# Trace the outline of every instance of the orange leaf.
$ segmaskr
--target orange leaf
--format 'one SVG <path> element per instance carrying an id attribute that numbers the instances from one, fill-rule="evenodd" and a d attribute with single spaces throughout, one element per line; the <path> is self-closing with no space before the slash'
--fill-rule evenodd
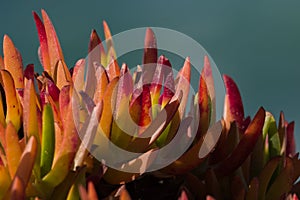
<path id="1" fill-rule="evenodd" d="M 82 90 L 83 90 L 84 86 L 84 76 L 85 60 L 83 59 L 81 59 L 77 61 L 73 69 L 72 80 L 73 84 L 74 82 L 74 87 L 78 92 Z"/>
<path id="2" fill-rule="evenodd" d="M 44 25 L 47 38 L 48 50 L 50 62 L 51 70 L 51 76 L 52 74 L 53 76 L 55 67 L 58 61 L 61 60 L 63 61 L 64 59 L 61 47 L 59 41 L 52 23 L 49 17 L 45 11 L 45 10 L 42 9 L 41 11 L 43 20 L 44 21 Z"/>
<path id="3" fill-rule="evenodd" d="M 119 78 L 114 78 L 107 86 L 107 87 L 103 100 L 103 110 L 102 115 L 100 121 L 100 126 L 104 134 L 107 138 L 110 138 L 111 125 L 112 121 L 113 108 L 115 104 L 116 96 L 117 89 L 116 91 L 116 89 Z"/>
<path id="4" fill-rule="evenodd" d="M 97 82 L 94 97 L 93 99 L 95 103 L 96 104 L 102 101 L 103 98 L 108 84 L 109 82 L 107 74 L 103 66 L 98 66 L 96 69 L 96 76 Z"/>
<path id="5" fill-rule="evenodd" d="M 16 130 L 13 125 L 13 124 L 9 122 L 7 125 L 5 133 L 6 143 L 6 147 L 5 151 L 7 159 L 9 172 L 11 177 L 14 177 L 18 167 L 22 152 L 19 142 L 19 139 Z"/>
<path id="6" fill-rule="evenodd" d="M 39 138 L 38 126 L 37 119 L 37 110 L 36 99 L 36 95 L 34 87 L 32 80 L 27 80 L 24 91 L 24 97 L 23 114 L 23 118 L 24 134 L 28 137 L 32 136 L 33 135 L 37 138 Z"/>
<path id="7" fill-rule="evenodd" d="M 7 167 L 5 167 L 1 165 L 0 166 L 0 184 L 1 182 L 0 187 L 0 198 L 1 200 L 8 189 L 10 185 L 11 181 L 11 179 L 9 173 L 6 168 Z"/>
<path id="8" fill-rule="evenodd" d="M 115 57 L 116 59 L 116 53 L 113 46 L 113 42 L 110 30 L 108 25 L 106 21 L 104 19 L 103 22 L 103 26 L 105 37 L 107 49 L 107 56 L 109 61 L 109 57 L 110 59 L 112 55 L 114 59 Z M 103 66 L 106 67 L 106 65 Z"/>
<path id="9" fill-rule="evenodd" d="M 6 123 L 10 122 L 11 121 L 14 126 L 18 131 L 21 126 L 21 122 L 22 110 L 18 97 L 16 95 L 15 85 L 13 79 L 11 75 L 8 71 L 4 70 L 1 70 L 1 74 L 3 83 L 4 90 L 6 91 L 5 96 L 6 94 L 7 112 L 6 119 Z"/>
<path id="10" fill-rule="evenodd" d="M 55 66 L 54 79 L 56 84 L 59 89 L 61 90 L 63 86 L 70 85 L 72 82 L 72 78 L 68 68 L 63 60 L 59 60 L 56 67 Z"/>
<path id="11" fill-rule="evenodd" d="M 0 56 L 0 69 L 4 69 L 4 62 L 2 56 Z"/>
<path id="12" fill-rule="evenodd" d="M 183 92 L 183 97 L 180 103 L 179 109 L 180 118 L 182 119 L 184 115 L 186 106 L 188 99 L 189 94 L 190 86 L 191 70 L 190 59 L 191 58 L 187 57 L 182 68 L 179 72 L 175 81 L 176 93 L 177 93 L 181 91 Z"/>
<path id="13" fill-rule="evenodd" d="M 120 76 L 120 68 L 115 57 L 110 57 L 110 61 L 107 69 L 105 70 L 107 70 L 107 74 L 109 79 L 109 81 L 111 81 L 115 78 Z"/>
<path id="14" fill-rule="evenodd" d="M 15 47 L 11 39 L 6 35 L 5 34 L 3 41 L 3 45 L 4 61 L 4 65 L 6 70 L 10 72 L 13 78 L 15 85 L 16 88 L 22 88 L 24 87 L 23 82 L 23 67 L 21 55 Z"/>

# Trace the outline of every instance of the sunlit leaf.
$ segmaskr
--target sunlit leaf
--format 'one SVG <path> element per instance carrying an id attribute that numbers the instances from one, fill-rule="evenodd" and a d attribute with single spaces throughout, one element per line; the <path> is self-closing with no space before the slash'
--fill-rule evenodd
<path id="1" fill-rule="evenodd" d="M 11 177 L 14 177 L 16 171 L 18 167 L 22 152 L 19 142 L 18 136 L 16 130 L 13 125 L 13 124 L 9 122 L 7 125 L 5 133 L 6 144 L 6 148 L 5 150 L 8 166 L 9 172 Z"/>
<path id="2" fill-rule="evenodd" d="M 165 59 L 163 69 L 162 69 L 164 73 L 164 86 L 162 95 L 160 97 L 159 102 L 161 105 L 161 109 L 169 102 L 175 93 L 175 85 L 173 73 L 172 68 L 170 61 L 166 58 Z"/>
<path id="3" fill-rule="evenodd" d="M 188 99 L 190 88 L 191 70 L 190 58 L 188 56 L 185 61 L 183 66 L 179 72 L 178 71 L 177 77 L 175 81 L 175 85 L 176 91 L 175 93 L 177 93 L 180 91 L 184 92 L 183 93 L 183 97 L 181 101 L 180 105 L 178 109 L 181 120 L 182 119 L 185 113 L 186 106 Z"/>
<path id="4" fill-rule="evenodd" d="M 72 82 L 72 78 L 68 68 L 63 60 L 59 60 L 55 68 L 54 75 L 54 80 L 56 84 L 57 87 L 61 90 L 63 86 L 70 85 Z"/>
<path id="5" fill-rule="evenodd" d="M 115 78 L 118 78 L 120 75 L 120 68 L 115 57 L 110 57 L 109 60 L 108 67 L 106 69 L 107 75 L 110 82 Z"/>
<path id="6" fill-rule="evenodd" d="M 0 56 L 0 69 L 4 69 L 4 61 L 1 55 Z"/>
<path id="7" fill-rule="evenodd" d="M 210 100 L 207 85 L 206 83 L 203 75 L 200 76 L 199 85 L 198 99 L 199 107 L 199 124 L 198 128 L 197 139 L 198 139 L 204 135 L 202 134 L 205 134 L 209 127 L 210 121 Z"/>
<path id="8" fill-rule="evenodd" d="M 115 50 L 113 44 L 112 36 L 108 25 L 106 21 L 104 19 L 103 21 L 103 27 L 105 36 L 105 40 L 107 48 L 107 60 L 109 61 L 111 57 L 116 58 L 117 58 Z M 106 67 L 106 65 L 103 66 Z M 107 62 L 106 64 L 108 64 Z"/>
<path id="9" fill-rule="evenodd" d="M 223 75 L 223 76 L 226 92 L 224 107 L 224 118 L 226 123 L 226 127 L 229 127 L 231 121 L 236 121 L 239 128 L 241 128 L 243 124 L 244 116 L 244 112 L 242 100 L 237 86 L 235 82 L 228 76 L 227 75 Z"/>
<path id="10" fill-rule="evenodd" d="M 16 88 L 22 88 L 24 87 L 23 82 L 23 69 L 22 58 L 20 54 L 16 48 L 15 47 L 11 39 L 6 35 L 5 34 L 3 41 L 4 64 L 6 70 L 9 71 L 14 81 L 14 83 Z"/>
<path id="11" fill-rule="evenodd" d="M 34 136 L 39 139 L 38 124 L 39 123 L 34 123 L 32 122 L 37 122 L 37 110 L 36 99 L 36 95 L 33 82 L 31 81 L 33 80 L 27 80 L 26 83 L 24 91 L 24 96 L 23 115 L 23 122 L 24 132 L 27 137 Z"/>
<path id="12" fill-rule="evenodd" d="M 1 70 L 1 75 L 2 77 L 4 90 L 8 92 L 5 93 L 6 98 L 7 108 L 6 122 L 7 124 L 10 120 L 18 131 L 21 125 L 21 118 L 22 110 L 19 101 L 18 97 L 16 96 L 16 92 L 14 83 L 12 77 L 9 72 L 5 70 Z"/>
<path id="13" fill-rule="evenodd" d="M 38 147 L 38 143 L 36 138 L 34 137 L 36 136 L 31 136 L 28 141 L 24 150 L 21 157 L 14 179 L 15 179 L 18 177 L 22 182 L 25 189 L 30 179 L 35 161 L 37 155 Z"/>
<path id="14" fill-rule="evenodd" d="M 48 50 L 50 62 L 50 66 L 51 72 L 50 76 L 54 74 L 55 67 L 58 61 L 61 60 L 63 61 L 64 59 L 62 51 L 56 32 L 50 19 L 46 12 L 42 9 L 41 11 L 45 29 L 47 40 Z"/>
<path id="15" fill-rule="evenodd" d="M 103 66 L 99 65 L 98 64 L 97 66 L 95 62 L 94 64 L 96 68 L 96 77 L 97 81 L 96 85 L 95 92 L 93 99 L 95 103 L 96 104 L 102 101 L 103 98 L 109 81 L 106 71 Z"/>
<path id="16" fill-rule="evenodd" d="M 74 84 L 74 88 L 78 91 L 80 91 L 84 89 L 84 74 L 85 64 L 85 60 L 83 59 L 81 59 L 77 61 L 73 69 L 72 80 L 72 81 Z"/>
<path id="17" fill-rule="evenodd" d="M 102 115 L 100 121 L 100 126 L 104 135 L 106 135 L 107 138 L 110 138 L 110 132 L 112 120 L 113 112 L 113 108 L 115 104 L 116 95 L 117 89 L 118 78 L 114 78 L 108 85 L 106 91 L 104 95 L 103 102 L 103 110 Z"/>
<path id="18" fill-rule="evenodd" d="M 145 78 L 144 83 L 146 83 L 148 84 L 152 82 L 153 76 L 155 71 L 157 59 L 157 45 L 155 35 L 152 29 L 151 28 L 147 28 L 146 30 L 144 44 L 143 64 L 143 72 L 147 72 L 147 76 L 144 75 Z"/>
<path id="19" fill-rule="evenodd" d="M 4 196 L 4 195 L 8 189 L 10 185 L 11 181 L 11 179 L 8 171 L 5 166 L 1 165 L 0 166 L 0 184 L 1 182 L 0 187 L 0 198 L 1 200 Z"/>
<path id="20" fill-rule="evenodd" d="M 270 158 L 280 155 L 281 147 L 280 140 L 277 128 L 275 119 L 271 113 L 267 112 L 263 129 L 263 134 L 264 138 L 266 138 L 266 134 L 268 134 L 268 138 L 269 150 L 269 154 Z"/>
<path id="21" fill-rule="evenodd" d="M 51 68 L 49 54 L 47 38 L 45 27 L 43 23 L 35 11 L 33 14 L 36 26 L 38 33 L 39 40 L 40 44 L 39 50 L 40 58 L 41 58 L 40 60 L 43 66 L 45 72 L 46 70 L 50 75 L 52 74 L 52 70 Z"/>
<path id="22" fill-rule="evenodd" d="M 203 68 L 202 73 L 201 73 L 204 78 L 205 82 L 206 82 L 207 88 L 211 102 L 211 120 L 210 118 L 211 123 L 215 123 L 216 117 L 216 99 L 215 95 L 214 80 L 212 70 L 209 59 L 207 55 L 205 55 L 204 58 L 204 64 Z"/>

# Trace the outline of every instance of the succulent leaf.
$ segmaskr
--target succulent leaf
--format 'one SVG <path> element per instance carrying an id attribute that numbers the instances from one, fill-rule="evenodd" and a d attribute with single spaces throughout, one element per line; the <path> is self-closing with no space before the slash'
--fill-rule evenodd
<path id="1" fill-rule="evenodd" d="M 19 52 L 15 47 L 11 39 L 6 35 L 5 34 L 3 41 L 4 64 L 6 70 L 9 71 L 14 81 L 15 87 L 21 89 L 24 87 L 23 82 L 23 69 L 22 58 Z"/>
<path id="2" fill-rule="evenodd" d="M 6 92 L 5 94 L 7 106 L 6 124 L 7 123 L 9 123 L 11 121 L 16 129 L 17 131 L 21 127 L 21 123 L 22 109 L 19 100 L 17 96 L 13 79 L 11 75 L 8 71 L 4 70 L 1 70 L 1 75 L 3 83 L 3 87 Z"/>
<path id="3" fill-rule="evenodd" d="M 50 76 L 54 74 L 54 71 L 58 61 L 60 60 L 64 61 L 64 59 L 62 51 L 56 32 L 50 19 L 48 15 L 45 10 L 42 9 L 41 11 L 45 29 L 47 40 L 48 51 L 49 55 L 50 63 L 50 67 L 51 71 Z"/>
<path id="4" fill-rule="evenodd" d="M 42 118 L 43 124 L 42 134 L 41 153 L 41 160 L 40 164 L 41 168 L 41 175 L 42 177 L 48 173 L 51 169 L 54 155 L 55 145 L 55 132 L 54 121 L 53 112 L 50 104 L 46 104 L 43 109 L 43 114 Z"/>
<path id="5" fill-rule="evenodd" d="M 236 121 L 239 128 L 242 128 L 244 117 L 244 112 L 243 105 L 240 93 L 238 88 L 235 82 L 229 76 L 225 75 L 223 75 L 224 82 L 226 90 L 226 93 L 224 107 L 224 118 L 226 123 L 226 127 L 229 127 L 231 121 Z"/>

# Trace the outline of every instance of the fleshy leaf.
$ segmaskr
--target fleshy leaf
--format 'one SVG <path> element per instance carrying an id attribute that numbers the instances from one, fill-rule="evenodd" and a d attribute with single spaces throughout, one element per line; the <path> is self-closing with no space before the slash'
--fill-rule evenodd
<path id="1" fill-rule="evenodd" d="M 9 172 L 11 177 L 14 177 L 17 170 L 22 153 L 21 146 L 20 147 L 18 136 L 16 130 L 13 125 L 13 124 L 9 122 L 7 125 L 5 133 L 6 144 L 6 148 L 5 151 L 7 160 L 8 168 Z"/>
<path id="2" fill-rule="evenodd" d="M 51 72 L 50 76 L 54 74 L 54 71 L 58 61 L 61 60 L 63 61 L 64 59 L 61 47 L 59 41 L 52 23 L 49 17 L 45 11 L 45 10 L 42 9 L 41 11 L 45 29 L 47 39 L 48 51 L 49 55 Z"/>
<path id="3" fill-rule="evenodd" d="M 159 99 L 162 87 L 164 67 L 166 67 L 167 61 L 167 59 L 163 56 L 158 57 L 157 66 L 154 73 L 150 88 L 151 99 L 152 109 L 152 116 L 155 117 L 156 117 L 157 113 L 160 109 L 160 105 L 158 108 Z"/>
<path id="4" fill-rule="evenodd" d="M 178 111 L 179 111 L 180 118 L 182 119 L 185 113 L 185 110 L 188 99 L 190 87 L 191 69 L 190 59 L 191 58 L 187 57 L 182 68 L 179 72 L 175 81 L 176 92 L 174 93 L 178 93 L 180 91 L 184 92 L 183 93 L 183 97 L 180 104 Z"/>
<path id="5" fill-rule="evenodd" d="M 98 200 L 98 196 L 97 195 L 96 190 L 93 183 L 92 182 L 88 182 L 88 188 L 86 191 L 85 189 L 81 184 L 79 187 L 79 191 L 81 199 L 86 200 Z"/>
<path id="6" fill-rule="evenodd" d="M 15 130 L 19 130 L 21 126 L 21 121 L 22 111 L 20 103 L 18 97 L 16 96 L 16 92 L 14 83 L 12 77 L 9 72 L 5 70 L 1 70 L 1 74 L 3 83 L 4 90 L 7 91 L 5 94 L 7 106 L 6 123 L 8 123 L 11 121 L 14 126 L 17 129 Z"/>
<path id="7" fill-rule="evenodd" d="M 238 168 L 247 158 L 254 148 L 254 146 L 256 143 L 259 137 L 262 133 L 262 130 L 265 118 L 265 110 L 261 107 L 248 127 L 236 148 L 235 149 L 230 156 L 219 165 L 216 169 L 216 174 L 219 176 L 223 176 L 228 174 L 232 172 Z"/>
<path id="8" fill-rule="evenodd" d="M 141 137 L 135 137 L 127 148 L 127 150 L 135 152 L 145 152 L 157 139 L 159 137 L 170 122 L 175 114 L 179 106 L 180 101 L 182 97 L 182 93 L 181 92 L 178 96 L 174 96 L 172 99 L 165 107 L 157 116 L 147 128 L 139 135 Z"/>
<path id="9" fill-rule="evenodd" d="M 226 127 L 229 127 L 231 121 L 236 121 L 239 128 L 242 128 L 244 117 L 244 110 L 242 101 L 238 88 L 236 84 L 229 76 L 225 75 L 223 75 L 224 82 L 226 90 L 226 93 L 224 107 L 224 118 L 226 123 Z"/>
<path id="10" fill-rule="evenodd" d="M 76 152 L 78 148 L 79 140 L 77 130 L 75 126 L 74 121 L 72 107 L 72 103 L 70 103 L 70 96 L 72 95 L 71 91 L 70 86 L 66 86 L 62 88 L 60 96 L 60 112 L 63 113 L 63 137 L 60 146 L 55 147 L 59 149 L 57 153 L 55 151 L 55 154 L 52 169 L 43 179 L 45 183 L 53 187 L 54 187 L 61 183 L 67 175 L 72 165 L 72 162 L 75 156 Z"/>
<path id="11" fill-rule="evenodd" d="M 3 199 L 4 195 L 8 189 L 10 185 L 11 181 L 11 179 L 9 173 L 6 168 L 5 166 L 1 165 L 0 166 L 0 184 L 1 182 L 0 187 L 0 199 Z"/>
<path id="12" fill-rule="evenodd" d="M 279 164 L 281 160 L 281 158 L 280 157 L 276 157 L 272 159 L 265 165 L 265 166 L 261 172 L 259 176 L 259 183 L 260 183 L 258 195 L 259 199 L 264 199 L 265 196 L 270 183 L 271 178 L 276 169 Z"/>
<path id="13" fill-rule="evenodd" d="M 84 161 L 88 154 L 88 150 L 91 150 L 91 147 L 95 137 L 96 132 L 99 122 L 102 112 L 102 110 L 103 106 L 101 102 L 95 106 L 92 111 L 91 116 L 90 114 L 91 117 L 86 119 L 84 123 L 84 124 L 80 130 L 79 134 L 80 134 L 82 142 L 76 154 L 75 159 L 75 166 L 82 166 Z"/>
<path id="14" fill-rule="evenodd" d="M 19 177 L 16 177 L 12 182 L 10 189 L 7 192 L 4 198 L 4 200 L 14 200 L 25 199 L 25 189 L 26 189 L 23 183 Z"/>
<path id="15" fill-rule="evenodd" d="M 211 123 L 215 123 L 216 117 L 216 104 L 214 82 L 212 71 L 209 59 L 207 55 L 205 55 L 204 58 L 204 64 L 202 72 L 202 74 L 206 83 L 209 95 L 211 102 L 211 120 L 210 118 Z"/>
<path id="16" fill-rule="evenodd" d="M 173 73 L 170 61 L 166 58 L 165 58 L 163 70 L 164 74 L 164 87 L 162 95 L 160 97 L 159 102 L 161 105 L 161 109 L 169 102 L 175 93 L 175 85 Z"/>
<path id="17" fill-rule="evenodd" d="M 269 152 L 269 157 L 271 158 L 280 155 L 281 147 L 280 140 L 277 128 L 275 119 L 271 113 L 267 112 L 263 129 L 263 136 L 265 140 L 266 138 L 266 134 L 268 134 L 268 138 Z"/>
<path id="18" fill-rule="evenodd" d="M 13 77 L 14 83 L 16 88 L 22 88 L 24 87 L 23 82 L 23 67 L 21 55 L 15 47 L 11 39 L 6 35 L 5 34 L 3 41 L 3 45 L 4 61 L 4 65 L 6 70 L 10 72 L 11 76 Z"/>
<path id="19" fill-rule="evenodd" d="M 197 139 L 198 139 L 204 135 L 202 134 L 205 134 L 209 127 L 210 121 L 210 100 L 207 85 L 205 81 L 205 79 L 203 75 L 200 76 L 199 85 L 198 99 L 199 107 L 199 124 L 198 128 Z"/>
<path id="20" fill-rule="evenodd" d="M 280 173 L 276 178 L 272 185 L 270 186 L 266 195 L 266 200 L 280 199 L 281 196 L 282 198 L 282 195 L 287 194 L 291 189 L 293 185 L 293 173 L 294 167 L 291 158 L 287 157 L 285 166 L 281 171 Z"/>
<path id="21" fill-rule="evenodd" d="M 106 71 L 103 66 L 99 65 L 98 64 L 97 66 L 95 62 L 94 65 L 96 65 L 96 73 L 97 82 L 95 90 L 94 98 L 93 99 L 95 103 L 96 104 L 102 101 L 103 98 L 109 81 Z"/>
<path id="22" fill-rule="evenodd" d="M 100 121 L 100 126 L 104 135 L 108 138 L 110 138 L 111 124 L 112 122 L 113 110 L 112 110 L 115 104 L 116 95 L 117 89 L 117 84 L 119 80 L 120 79 L 116 78 L 112 80 L 107 86 L 106 92 L 105 92 L 103 100 L 103 110 L 102 115 Z"/>
<path id="23" fill-rule="evenodd" d="M 111 57 L 116 58 L 116 54 L 113 44 L 112 36 L 108 25 L 106 21 L 104 19 L 103 22 L 103 27 L 105 36 L 105 40 L 107 48 L 107 60 L 109 61 Z M 106 67 L 106 65 L 103 66 Z M 107 62 L 106 64 L 108 64 Z"/>
<path id="24" fill-rule="evenodd" d="M 85 60 L 83 59 L 81 59 L 77 61 L 73 69 L 72 80 L 73 84 L 74 82 L 74 88 L 77 90 L 75 91 L 80 91 L 84 89 L 84 76 Z"/>
<path id="25" fill-rule="evenodd" d="M 212 126 L 201 139 L 197 141 L 197 142 L 177 160 L 168 166 L 166 168 L 166 172 L 174 174 L 181 174 L 185 173 L 190 170 L 193 169 L 204 161 L 207 156 L 211 153 L 215 146 L 221 134 L 222 130 L 222 123 L 219 121 Z"/>
<path id="26" fill-rule="evenodd" d="M 37 110 L 36 99 L 36 95 L 34 87 L 32 80 L 27 80 L 26 83 L 24 91 L 23 119 L 24 134 L 28 137 L 32 136 L 33 135 L 37 138 L 39 138 L 38 125 L 38 123 L 34 123 L 32 122 L 37 122 Z"/>
<path id="27" fill-rule="evenodd" d="M 295 156 L 296 152 L 296 144 L 294 134 L 294 122 L 292 122 L 287 125 L 287 138 L 286 153 L 287 155 L 292 157 Z"/>
<path id="28" fill-rule="evenodd" d="M 54 121 L 53 112 L 51 107 L 50 104 L 47 104 L 44 106 L 42 119 L 43 123 L 42 134 L 41 153 L 41 160 L 40 164 L 41 168 L 41 175 L 42 177 L 48 173 L 51 169 L 53 159 L 54 155 L 55 143 L 55 134 Z"/>
<path id="29" fill-rule="evenodd" d="M 113 115 L 113 121 L 111 133 L 111 141 L 118 146 L 122 148 L 125 148 L 128 144 L 129 142 L 132 138 L 133 137 L 127 133 L 135 133 L 137 127 L 136 123 L 132 120 L 129 109 L 129 102 L 133 89 L 132 77 L 126 64 L 123 64 L 122 68 L 121 73 L 122 74 L 119 80 L 118 86 L 118 90 L 116 99 L 116 103 Z"/>
<path id="30" fill-rule="evenodd" d="M 42 66 L 43 64 L 44 71 L 47 71 L 51 76 L 52 72 L 50 62 L 48 47 L 47 37 L 45 27 L 43 23 L 35 11 L 33 14 L 36 26 L 38 33 L 39 40 L 40 44 L 39 50 Z"/>
<path id="31" fill-rule="evenodd" d="M 4 99 L 2 98 L 4 95 L 4 90 L 1 90 L 3 89 L 2 85 L 0 85 L 1 89 L 0 88 L 0 122 L 2 126 L 5 126 L 6 124 L 5 119 L 5 115 L 4 106 L 6 103 Z"/>
<path id="32" fill-rule="evenodd" d="M 56 68 L 55 66 L 54 76 L 54 80 L 58 88 L 61 90 L 61 88 L 72 83 L 72 78 L 68 68 L 67 67 L 64 61 L 60 60 L 61 61 L 58 61 Z"/>
<path id="33" fill-rule="evenodd" d="M 144 72 L 148 73 L 144 81 L 148 84 L 152 82 L 154 72 L 155 72 L 156 65 L 157 59 L 157 45 L 155 35 L 151 28 L 147 28 L 145 36 L 144 45 L 143 65 L 143 72 Z"/>
<path id="34" fill-rule="evenodd" d="M 16 175 L 14 179 L 19 178 L 21 181 L 24 187 L 25 188 L 26 188 L 31 176 L 33 167 L 35 163 L 35 160 L 37 155 L 38 147 L 38 143 L 35 137 L 33 136 L 31 137 L 30 137 L 22 154 L 18 167 L 17 172 L 16 170 Z"/>
<path id="35" fill-rule="evenodd" d="M 103 47 L 101 43 L 101 41 L 95 30 L 92 30 L 92 32 L 90 36 L 90 40 L 88 50 L 87 62 L 86 79 L 85 92 L 92 98 L 94 95 L 96 87 L 96 78 L 95 73 L 96 75 L 96 70 L 94 64 L 95 62 L 100 63 L 101 59 L 101 46 L 103 52 Z"/>
<path id="36" fill-rule="evenodd" d="M 115 78 L 116 78 L 120 76 L 120 68 L 115 57 L 110 57 L 109 61 L 108 66 L 106 69 L 108 78 L 110 82 Z"/>
<path id="37" fill-rule="evenodd" d="M 0 69 L 4 69 L 4 61 L 1 55 L 0 56 Z"/>

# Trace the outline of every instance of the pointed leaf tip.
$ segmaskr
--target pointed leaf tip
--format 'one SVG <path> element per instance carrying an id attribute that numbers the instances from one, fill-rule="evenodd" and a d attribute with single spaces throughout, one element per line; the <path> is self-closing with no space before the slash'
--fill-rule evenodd
<path id="1" fill-rule="evenodd" d="M 223 75 L 224 82 L 226 91 L 225 101 L 224 110 L 224 117 L 227 127 L 229 127 L 231 121 L 236 121 L 239 128 L 242 128 L 244 117 L 244 110 L 242 101 L 240 93 L 238 88 L 236 84 L 231 77 L 227 76 L 228 75 Z"/>
<path id="2" fill-rule="evenodd" d="M 21 54 L 19 52 L 16 48 L 13 42 L 9 36 L 8 35 L 4 35 L 3 44 L 4 64 L 5 69 L 10 72 L 11 75 L 14 81 L 15 87 L 23 89 L 24 85 L 23 84 L 23 67 Z"/>

